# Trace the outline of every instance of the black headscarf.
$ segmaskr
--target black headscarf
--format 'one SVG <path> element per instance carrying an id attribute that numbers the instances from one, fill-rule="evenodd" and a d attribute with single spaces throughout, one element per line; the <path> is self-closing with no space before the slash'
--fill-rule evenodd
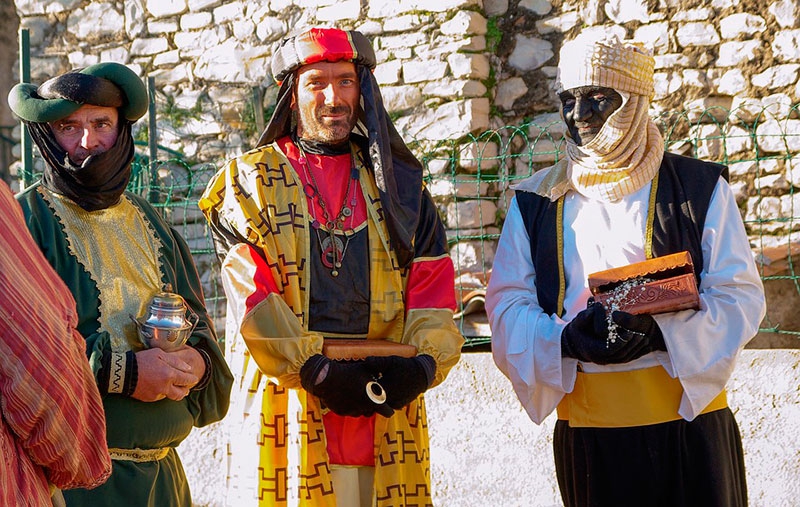
<path id="1" fill-rule="evenodd" d="M 292 134 L 292 115 L 291 106 L 296 70 L 302 66 L 317 61 L 353 61 L 357 69 L 363 106 L 360 119 L 365 130 L 367 163 L 374 175 L 380 195 L 393 248 L 401 265 L 405 267 L 410 265 L 414 254 L 413 239 L 418 225 L 422 190 L 422 165 L 411 152 L 397 131 L 384 107 L 378 84 L 372 72 L 375 66 L 375 56 L 370 43 L 360 32 L 335 29 L 312 29 L 295 37 L 283 40 L 274 51 L 272 62 L 272 71 L 277 81 L 281 82 L 273 115 L 257 143 L 257 148 L 269 144 L 281 137 Z"/>
<path id="2" fill-rule="evenodd" d="M 134 155 L 134 147 L 130 122 L 120 118 L 120 130 L 116 143 L 108 150 L 98 155 L 91 155 L 80 165 L 75 165 L 69 158 L 67 153 L 56 141 L 50 125 L 46 123 L 26 122 L 32 138 L 39 149 L 46 163 L 42 178 L 42 185 L 55 193 L 66 196 L 88 212 L 107 208 L 117 203 L 126 188 L 131 176 L 131 165 Z"/>
<path id="3" fill-rule="evenodd" d="M 145 114 L 148 107 L 147 93 L 143 82 L 130 68 L 115 62 L 103 62 L 81 69 L 77 69 L 50 79 L 38 87 L 27 83 L 17 84 L 9 94 L 9 104 L 12 110 L 27 126 L 46 163 L 42 181 L 43 186 L 69 198 L 89 212 L 106 208 L 118 202 L 130 179 L 134 148 L 131 130 L 132 124 Z M 88 157 L 81 165 L 76 165 L 70 160 L 66 151 L 57 142 L 49 124 L 72 114 L 85 104 L 116 108 L 119 112 L 119 130 L 116 143 L 106 152 Z"/>

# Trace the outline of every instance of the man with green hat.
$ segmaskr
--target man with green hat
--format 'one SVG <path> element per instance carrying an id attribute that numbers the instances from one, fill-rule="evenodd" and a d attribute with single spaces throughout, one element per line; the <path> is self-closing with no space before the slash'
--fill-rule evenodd
<path id="1" fill-rule="evenodd" d="M 131 127 L 147 110 L 146 90 L 140 78 L 126 66 L 115 63 L 100 63 L 50 79 L 40 86 L 18 84 L 9 95 L 10 109 L 24 121 L 46 164 L 41 181 L 17 195 L 30 231 L 46 257 L 71 290 L 78 306 L 78 329 L 86 341 L 86 352 L 103 399 L 108 446 L 113 462 L 112 474 L 107 483 L 93 490 L 65 490 L 67 506 L 191 506 L 188 483 L 175 449 L 193 428 L 221 420 L 227 411 L 232 379 L 219 347 L 211 320 L 206 312 L 200 280 L 185 240 L 142 197 L 125 191 L 130 178 L 134 151 Z M 144 347 L 133 318 L 148 314 L 150 302 L 166 293 L 179 295 L 198 319 L 186 345 L 172 351 Z"/>

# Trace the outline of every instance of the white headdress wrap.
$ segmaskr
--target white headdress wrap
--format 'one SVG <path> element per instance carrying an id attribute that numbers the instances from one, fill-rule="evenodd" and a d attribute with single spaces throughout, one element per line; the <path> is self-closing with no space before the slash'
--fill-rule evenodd
<path id="1" fill-rule="evenodd" d="M 653 81 L 654 60 L 650 52 L 641 45 L 630 41 L 621 41 L 614 35 L 598 39 L 580 37 L 563 45 L 560 54 L 557 83 L 558 92 L 584 86 L 611 87 L 623 97 L 623 104 L 607 120 L 598 134 L 584 146 L 578 146 L 567 133 L 566 155 L 566 175 L 572 187 L 585 196 L 608 201 L 615 201 L 639 189 L 652 180 L 660 166 L 664 149 L 664 140 L 648 113 L 649 105 L 654 93 Z"/>

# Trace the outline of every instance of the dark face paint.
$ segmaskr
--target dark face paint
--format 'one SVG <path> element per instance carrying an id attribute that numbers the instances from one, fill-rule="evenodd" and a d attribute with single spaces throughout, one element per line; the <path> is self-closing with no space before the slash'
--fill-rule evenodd
<path id="1" fill-rule="evenodd" d="M 577 145 L 582 146 L 593 140 L 607 120 L 623 103 L 623 97 L 612 88 L 593 86 L 584 86 L 563 91 L 559 95 L 562 105 L 562 111 L 569 133 Z"/>

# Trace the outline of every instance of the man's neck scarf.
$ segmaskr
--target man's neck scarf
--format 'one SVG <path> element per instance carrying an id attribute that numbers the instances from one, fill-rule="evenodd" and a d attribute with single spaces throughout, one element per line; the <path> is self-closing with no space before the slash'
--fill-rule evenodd
<path id="1" fill-rule="evenodd" d="M 98 155 L 91 155 L 80 165 L 75 165 L 69 158 L 67 153 L 56 141 L 49 124 L 36 122 L 26 122 L 32 137 L 46 163 L 42 179 L 42 185 L 54 192 L 70 199 L 87 211 L 94 211 L 107 208 L 117 203 L 128 184 L 131 174 L 131 165 L 134 155 L 134 148 L 130 122 L 120 118 L 120 130 L 116 143 L 109 150 Z"/>
<path id="2" fill-rule="evenodd" d="M 362 131 L 367 143 L 368 164 L 374 175 L 380 194 L 382 205 L 386 211 L 387 223 L 393 247 L 402 266 L 408 266 L 413 258 L 414 249 L 413 240 L 418 225 L 422 188 L 422 165 L 411 152 L 396 130 L 384 107 L 378 84 L 372 73 L 376 63 L 375 55 L 369 40 L 359 32 L 334 29 L 315 28 L 289 39 L 284 39 L 274 50 L 271 67 L 273 76 L 280 85 L 275 109 L 269 123 L 257 143 L 257 147 L 269 144 L 281 137 L 293 134 L 291 103 L 296 70 L 305 65 L 321 61 L 351 61 L 355 63 L 360 85 L 362 109 L 357 128 Z"/>
<path id="3" fill-rule="evenodd" d="M 654 59 L 641 45 L 620 41 L 615 36 L 596 41 L 579 38 L 562 46 L 558 81 L 559 91 L 585 86 L 595 86 L 612 88 L 623 96 L 623 105 L 608 118 L 598 134 L 589 142 L 580 147 L 566 132 L 567 177 L 572 187 L 583 195 L 600 200 L 615 201 L 638 190 L 652 180 L 660 166 L 664 149 L 664 139 L 649 115 L 649 104 L 654 93 L 653 82 Z"/>

